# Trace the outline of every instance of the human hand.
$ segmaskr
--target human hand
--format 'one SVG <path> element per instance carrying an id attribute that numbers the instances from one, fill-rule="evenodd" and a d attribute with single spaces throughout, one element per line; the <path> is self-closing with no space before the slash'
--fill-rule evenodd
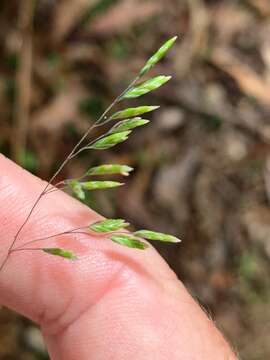
<path id="1" fill-rule="evenodd" d="M 222 336 L 162 259 L 153 248 L 142 251 L 122 247 L 102 238 L 80 235 L 70 235 L 47 240 L 41 244 L 71 249 L 79 256 L 79 260 L 75 262 L 37 252 L 21 251 L 12 254 L 0 275 L 0 303 L 26 316 L 39 324 L 45 339 L 52 360 L 123 360 L 127 359 L 146 360 L 236 360 L 235 356 Z M 0 240 L 1 244 L 0 257 L 0 265 L 3 260 L 17 230 L 24 220 L 35 200 L 44 187 L 44 183 L 2 156 L 0 156 Z M 52 234 L 100 220 L 100 216 L 61 192 L 54 192 L 44 197 L 18 240 L 19 245 L 31 239 Z"/>

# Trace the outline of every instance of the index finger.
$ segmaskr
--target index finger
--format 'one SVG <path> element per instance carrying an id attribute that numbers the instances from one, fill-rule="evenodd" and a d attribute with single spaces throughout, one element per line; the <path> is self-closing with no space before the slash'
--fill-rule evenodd
<path id="1" fill-rule="evenodd" d="M 40 324 L 48 346 L 52 359 L 99 359 L 178 359 L 208 359 L 236 359 L 224 339 L 155 250 L 151 247 L 146 251 L 138 251 L 122 247 L 99 237 L 73 235 L 54 238 L 44 241 L 44 246 L 69 248 L 79 255 L 79 260 L 75 263 L 38 252 L 24 251 L 13 253 L 0 275 L 0 303 L 21 313 Z M 44 182 L 34 177 L 5 158 L 0 155 L 0 201 L 1 243 L 0 262 L 3 259 L 16 231 L 22 223 L 38 195 L 44 187 Z M 56 192 L 43 198 L 18 240 L 18 245 L 32 239 L 61 232 L 76 227 L 83 226 L 100 219 L 100 216 L 61 192 Z"/>

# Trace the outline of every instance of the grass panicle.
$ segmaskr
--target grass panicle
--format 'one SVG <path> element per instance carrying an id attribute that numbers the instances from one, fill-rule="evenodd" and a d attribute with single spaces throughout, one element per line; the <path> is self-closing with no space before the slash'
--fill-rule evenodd
<path id="1" fill-rule="evenodd" d="M 60 236 L 75 234 L 85 234 L 90 236 L 91 232 L 102 234 L 114 243 L 134 249 L 145 250 L 148 246 L 145 240 L 166 242 L 171 243 L 177 243 L 181 241 L 174 236 L 157 232 L 146 230 L 141 230 L 129 233 L 125 229 L 130 225 L 123 219 L 106 219 L 80 228 L 72 229 L 53 235 L 37 239 L 31 240 L 21 245 L 16 247 L 16 244 L 23 229 L 28 222 L 40 201 L 47 193 L 60 190 L 69 189 L 75 197 L 84 202 L 86 198 L 86 192 L 91 191 L 115 188 L 124 185 L 121 182 L 112 180 L 92 180 L 94 176 L 110 176 L 115 175 L 128 176 L 134 169 L 128 165 L 116 164 L 104 164 L 92 167 L 79 179 L 72 179 L 64 180 L 53 186 L 54 181 L 69 162 L 78 156 L 81 152 L 93 150 L 105 150 L 113 147 L 126 141 L 135 129 L 149 123 L 149 121 L 140 117 L 142 115 L 156 110 L 160 107 L 147 105 L 125 108 L 116 112 L 112 112 L 113 108 L 122 101 L 137 98 L 157 89 L 167 83 L 171 78 L 171 76 L 159 75 L 146 80 L 142 81 L 142 77 L 148 73 L 158 61 L 162 59 L 178 38 L 175 36 L 164 43 L 149 59 L 139 73 L 139 74 L 131 83 L 111 104 L 94 124 L 91 124 L 87 130 L 51 178 L 37 198 L 22 224 L 13 239 L 5 259 L 0 267 L 0 271 L 3 269 L 9 257 L 12 252 L 29 250 L 30 251 L 39 250 L 48 254 L 71 260 L 76 260 L 78 256 L 71 251 L 55 247 L 51 248 L 26 248 L 27 245 Z M 109 122 L 114 122 L 113 126 L 106 132 L 94 140 L 89 139 L 92 129 L 103 126 Z M 120 121 L 115 123 L 115 119 Z"/>

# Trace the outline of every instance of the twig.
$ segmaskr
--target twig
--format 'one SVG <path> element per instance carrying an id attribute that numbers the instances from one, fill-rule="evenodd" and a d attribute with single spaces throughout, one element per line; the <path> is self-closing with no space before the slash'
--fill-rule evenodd
<path id="1" fill-rule="evenodd" d="M 22 163 L 25 151 L 28 127 L 31 98 L 31 88 L 32 66 L 32 33 L 35 4 L 36 0 L 25 0 L 19 2 L 18 27 L 20 34 L 21 47 L 18 55 L 19 59 L 19 65 L 16 77 L 16 85 L 17 93 L 15 106 L 14 121 L 13 140 L 12 149 L 13 157 L 18 163 Z"/>

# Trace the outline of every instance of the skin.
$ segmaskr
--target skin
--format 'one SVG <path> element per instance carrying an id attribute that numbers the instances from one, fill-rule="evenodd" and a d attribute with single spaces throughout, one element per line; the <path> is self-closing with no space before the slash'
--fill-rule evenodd
<path id="1" fill-rule="evenodd" d="M 223 337 L 164 261 L 152 247 L 145 251 L 129 249 L 113 243 L 100 236 L 67 235 L 36 243 L 35 246 L 61 247 L 72 250 L 79 256 L 79 260 L 74 262 L 37 251 L 23 251 L 12 253 L 4 269 L 0 274 L 0 303 L 39 323 L 52 360 L 122 360 L 126 359 L 181 360 L 232 360 L 236 357 Z M 45 183 L 0 155 L 0 263 L 2 262 L 17 230 L 22 223 Z M 85 225 L 101 219 L 100 216 L 70 197 L 61 192 L 54 192 L 44 197 L 21 234 L 17 246 L 30 240 Z"/>

